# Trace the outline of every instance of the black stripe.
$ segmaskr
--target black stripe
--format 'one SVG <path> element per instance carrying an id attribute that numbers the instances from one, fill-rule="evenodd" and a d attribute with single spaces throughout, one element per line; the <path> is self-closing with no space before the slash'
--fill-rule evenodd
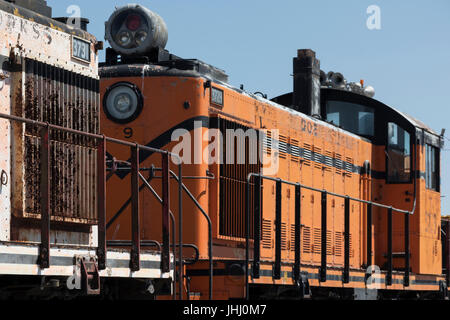
<path id="1" fill-rule="evenodd" d="M 362 167 L 337 158 L 332 158 L 319 153 L 314 152 L 310 150 L 282 142 L 286 147 L 285 153 L 294 156 L 317 163 L 328 166 L 351 173 L 361 174 L 364 170 Z M 181 123 L 169 129 L 153 140 L 146 144 L 146 146 L 158 149 L 160 149 L 167 145 L 171 140 L 172 133 L 178 129 L 184 129 L 190 132 L 194 129 L 194 121 L 202 121 L 202 128 L 218 128 L 217 118 L 211 118 L 204 116 L 198 116 L 184 121 Z M 386 179 L 386 172 L 371 170 L 371 176 L 373 179 L 384 180 Z M 140 150 L 140 162 L 144 161 L 154 153 L 152 152 Z M 426 173 L 416 170 L 416 179 L 425 179 Z M 130 173 L 126 171 L 118 171 L 116 174 L 122 179 Z M 278 142 L 278 146 L 281 142 L 272 139 L 273 142 Z M 271 147 L 274 145 L 271 142 Z"/>
<path id="2" fill-rule="evenodd" d="M 191 118 L 184 121 L 166 131 L 153 140 L 146 144 L 146 146 L 151 148 L 160 149 L 167 145 L 171 140 L 172 135 L 174 131 L 180 129 L 184 129 L 190 132 L 190 131 L 194 130 L 194 122 L 198 121 L 202 121 L 202 128 L 209 128 L 209 117 L 203 116 L 196 116 L 198 117 Z M 139 157 L 140 163 L 144 162 L 147 158 L 151 156 L 154 152 L 143 150 L 139 150 Z M 117 171 L 116 175 L 123 179 L 130 173 L 126 171 Z M 126 161 L 131 162 L 131 158 Z"/>
<path id="3" fill-rule="evenodd" d="M 209 276 L 209 270 L 205 269 L 196 269 L 194 270 L 187 270 L 187 276 Z M 243 272 L 239 274 L 231 274 L 231 272 L 224 269 L 214 269 L 214 276 L 228 276 L 232 275 L 237 276 L 245 276 L 245 273 Z M 413 280 L 411 284 L 420 285 L 432 285 L 439 286 L 440 283 L 439 280 Z M 337 281 L 342 282 L 343 278 L 342 275 L 331 274 L 327 273 L 326 277 L 326 281 Z M 319 273 L 309 273 L 302 270 L 301 274 L 306 276 L 309 280 L 318 280 L 320 275 Z M 273 270 L 264 269 L 260 269 L 260 277 L 265 277 L 272 278 L 273 274 Z M 350 276 L 349 278 L 350 282 L 365 282 L 365 277 L 357 276 Z M 286 275 L 287 278 L 292 278 L 293 274 L 291 271 L 281 271 L 281 279 Z M 393 278 L 392 280 L 392 284 L 403 284 L 403 279 Z M 375 282 L 379 284 L 385 284 L 385 275 L 382 279 L 377 278 Z"/>

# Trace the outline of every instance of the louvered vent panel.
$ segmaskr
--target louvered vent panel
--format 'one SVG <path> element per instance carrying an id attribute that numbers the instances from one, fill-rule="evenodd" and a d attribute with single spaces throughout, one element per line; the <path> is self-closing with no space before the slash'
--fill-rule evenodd
<path id="1" fill-rule="evenodd" d="M 338 153 L 335 153 L 335 162 L 336 172 L 337 174 L 341 174 L 343 169 L 343 166 L 342 155 Z"/>
<path id="2" fill-rule="evenodd" d="M 322 163 L 324 162 L 323 157 L 323 156 L 321 153 L 321 148 L 315 147 L 313 149 L 314 153 L 313 154 L 314 167 L 320 169 L 322 169 Z"/>
<path id="3" fill-rule="evenodd" d="M 351 177 L 353 172 L 353 159 L 348 157 L 346 157 L 345 167 L 346 175 L 350 177 Z"/>
<path id="4" fill-rule="evenodd" d="M 333 236 L 331 231 L 327 231 L 327 255 L 333 255 Z"/>
<path id="5" fill-rule="evenodd" d="M 333 164 L 333 154 L 331 152 L 327 151 L 325 151 L 324 161 L 325 167 L 326 165 L 325 170 L 329 172 L 332 170 Z"/>
<path id="6" fill-rule="evenodd" d="M 272 221 L 264 219 L 263 218 L 262 225 L 262 247 L 266 249 L 271 249 L 272 247 Z"/>
<path id="7" fill-rule="evenodd" d="M 303 253 L 311 253 L 312 251 L 311 231 L 311 228 L 306 226 L 302 228 L 302 243 Z"/>
<path id="8" fill-rule="evenodd" d="M 279 152 L 279 157 L 283 159 L 285 159 L 287 158 L 288 150 L 288 139 L 286 136 L 280 135 L 279 138 L 279 146 L 278 144 Z"/>
<path id="9" fill-rule="evenodd" d="M 335 239 L 334 243 L 335 251 L 335 255 L 339 257 L 343 256 L 344 248 L 344 234 L 341 232 L 335 232 Z"/>
<path id="10" fill-rule="evenodd" d="M 301 150 L 299 146 L 300 144 L 298 140 L 292 139 L 291 140 L 291 160 L 295 162 L 299 162 L 300 160 L 301 154 Z"/>
<path id="11" fill-rule="evenodd" d="M 29 119 L 48 123 L 89 133 L 99 134 L 99 81 L 94 79 L 50 65 L 30 59 L 25 60 L 25 102 L 22 109 L 15 112 Z M 51 179 L 50 212 L 52 220 L 67 222 L 87 224 L 95 224 L 97 220 L 96 191 L 96 149 L 95 140 L 66 133 L 50 130 L 50 173 Z M 25 208 L 24 217 L 40 218 L 40 170 L 39 163 L 40 133 L 38 127 L 26 125 L 24 136 Z"/>
<path id="12" fill-rule="evenodd" d="M 281 223 L 281 249 L 284 250 L 288 250 L 288 235 L 287 224 L 285 223 Z"/>
<path id="13" fill-rule="evenodd" d="M 310 144 L 304 143 L 303 148 L 303 156 L 304 160 L 305 160 L 303 164 L 307 166 L 310 166 L 313 159 L 312 152 L 312 147 Z"/>
<path id="14" fill-rule="evenodd" d="M 264 135 L 263 142 L 263 148 L 265 153 L 270 154 L 271 154 L 272 150 L 272 136 L 271 131 L 267 130 Z"/>
<path id="15" fill-rule="evenodd" d="M 295 251 L 295 244 L 296 246 L 295 237 L 295 224 L 291 224 L 290 227 L 290 249 L 291 251 Z"/>
<path id="16" fill-rule="evenodd" d="M 320 254 L 321 252 L 321 229 L 317 228 L 314 228 L 313 231 L 313 253 L 316 254 Z"/>

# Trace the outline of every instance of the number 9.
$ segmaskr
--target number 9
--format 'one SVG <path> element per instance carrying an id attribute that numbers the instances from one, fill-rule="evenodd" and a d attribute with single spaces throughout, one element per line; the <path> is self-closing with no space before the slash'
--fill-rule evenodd
<path id="1" fill-rule="evenodd" d="M 133 135 L 133 129 L 128 127 L 123 130 L 124 136 L 124 137 L 128 139 L 132 137 Z"/>

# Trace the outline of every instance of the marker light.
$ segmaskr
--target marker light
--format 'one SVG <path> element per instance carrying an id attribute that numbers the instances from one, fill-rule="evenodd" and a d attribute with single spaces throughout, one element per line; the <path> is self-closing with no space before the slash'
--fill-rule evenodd
<path id="1" fill-rule="evenodd" d="M 141 16 L 137 14 L 132 14 L 128 16 L 126 23 L 127 28 L 131 31 L 135 31 L 139 29 L 141 25 Z"/>

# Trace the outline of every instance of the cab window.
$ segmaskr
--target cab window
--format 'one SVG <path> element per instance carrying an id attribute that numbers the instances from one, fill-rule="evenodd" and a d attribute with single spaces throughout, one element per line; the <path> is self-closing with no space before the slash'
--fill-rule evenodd
<path id="1" fill-rule="evenodd" d="M 426 188 L 435 191 L 439 191 L 439 184 L 440 186 L 439 179 L 440 175 L 439 170 L 440 166 L 439 159 L 440 161 L 439 154 L 439 149 L 430 145 L 426 144 Z"/>
<path id="2" fill-rule="evenodd" d="M 349 102 L 328 100 L 326 106 L 326 120 L 333 124 L 358 135 L 371 137 L 374 136 L 374 112 L 373 108 Z"/>
<path id="3" fill-rule="evenodd" d="M 389 122 L 388 125 L 387 160 L 387 182 L 392 183 L 407 183 L 411 182 L 411 141 L 409 133 L 395 123 Z"/>

